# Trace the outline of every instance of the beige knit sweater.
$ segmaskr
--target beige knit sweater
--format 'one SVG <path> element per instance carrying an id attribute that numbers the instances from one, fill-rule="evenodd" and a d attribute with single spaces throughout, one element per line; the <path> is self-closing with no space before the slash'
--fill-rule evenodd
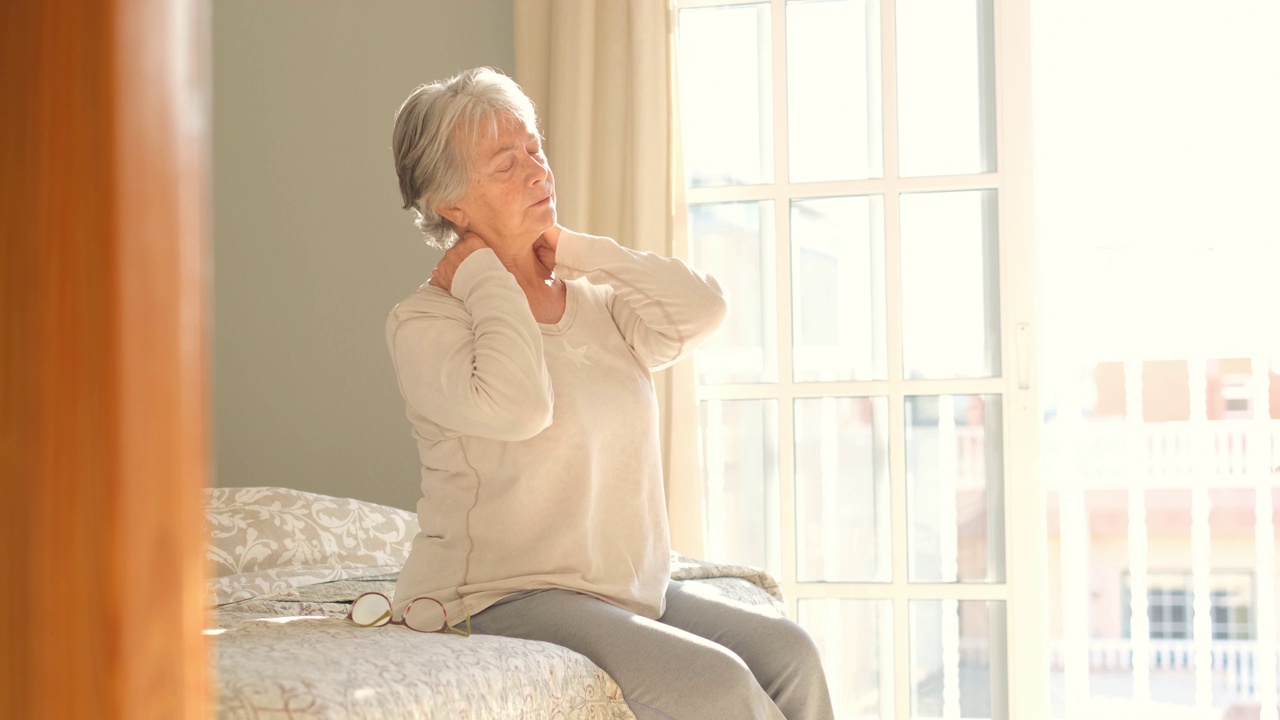
<path id="1" fill-rule="evenodd" d="M 587 594 L 649 618 L 661 617 L 669 574 L 669 542 L 659 449 L 657 407 L 650 371 L 674 362 L 691 351 L 723 322 L 727 307 L 718 283 L 677 260 L 622 248 L 612 240 L 563 231 L 558 245 L 556 275 L 567 283 L 564 317 L 555 325 L 537 324 L 517 283 L 490 249 L 475 251 L 457 269 L 450 292 L 425 284 L 391 311 L 386 327 L 388 344 L 421 459 L 422 496 L 417 505 L 420 528 L 396 588 L 393 604 L 397 618 L 411 599 L 424 594 L 442 601 L 453 624 L 512 593 L 537 588 L 563 588 Z"/>

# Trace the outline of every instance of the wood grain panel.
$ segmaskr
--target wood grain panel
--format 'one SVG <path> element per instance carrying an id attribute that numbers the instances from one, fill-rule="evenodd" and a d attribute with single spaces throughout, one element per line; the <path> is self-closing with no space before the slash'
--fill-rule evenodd
<path id="1" fill-rule="evenodd" d="M 204 576 L 201 489 L 206 481 L 205 284 L 207 115 L 207 7 L 196 0 L 124 0 L 88 4 L 72 0 L 9 0 L 0 6 L 0 279 L 0 467 L 5 495 L 0 507 L 2 573 L 13 605 L 0 615 L 0 716 L 19 718 L 204 718 L 207 702 L 201 590 Z"/>

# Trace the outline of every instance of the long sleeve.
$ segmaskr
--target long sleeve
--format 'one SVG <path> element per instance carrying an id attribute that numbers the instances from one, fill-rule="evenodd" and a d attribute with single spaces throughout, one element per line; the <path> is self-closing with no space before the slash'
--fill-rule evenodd
<path id="1" fill-rule="evenodd" d="M 392 610 L 400 614 L 411 599 L 425 594 L 443 603 L 451 619 L 477 614 L 507 595 L 533 589 L 561 588 L 588 595 L 651 619 L 662 617 L 671 566 L 659 431 L 659 405 L 650 368 L 691 350 L 724 316 L 724 302 L 717 285 L 678 262 L 624 250 L 608 239 L 562 236 L 557 251 L 565 293 L 565 312 L 556 323 L 537 324 L 514 277 L 485 249 L 468 257 L 452 280 L 453 295 L 425 285 L 397 307 L 388 331 L 421 462 L 420 530 L 397 584 Z"/>
<path id="2" fill-rule="evenodd" d="M 698 272 L 677 259 L 627 249 L 608 238 L 585 235 L 563 230 L 557 246 L 557 275 L 566 279 L 586 278 L 591 284 L 608 286 L 613 292 L 610 310 L 626 342 L 651 369 L 657 369 L 673 363 L 691 352 L 721 325 L 727 313 L 727 304 L 721 288 L 713 277 Z"/>
<path id="3" fill-rule="evenodd" d="M 398 305 L 389 316 L 387 338 L 402 393 L 411 410 L 455 433 L 508 441 L 526 440 L 544 430 L 551 423 L 554 394 L 543 356 L 543 338 L 519 286 L 490 249 L 473 252 L 459 267 L 451 285 L 452 298 L 435 290 L 419 294 L 417 303 Z"/>

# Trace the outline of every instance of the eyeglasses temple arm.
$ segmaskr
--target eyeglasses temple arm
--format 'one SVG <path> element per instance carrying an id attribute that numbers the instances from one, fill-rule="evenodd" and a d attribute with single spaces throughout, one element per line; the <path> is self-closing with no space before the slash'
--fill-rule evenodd
<path id="1" fill-rule="evenodd" d="M 466 626 L 465 631 L 455 627 L 448 627 L 448 631 L 468 638 L 472 633 L 471 622 L 471 618 L 468 614 L 464 621 Z"/>

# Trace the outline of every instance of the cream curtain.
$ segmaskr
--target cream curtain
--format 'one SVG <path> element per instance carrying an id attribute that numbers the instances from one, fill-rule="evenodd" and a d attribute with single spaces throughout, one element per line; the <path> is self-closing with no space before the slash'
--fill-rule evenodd
<path id="1" fill-rule="evenodd" d="M 579 231 L 612 237 L 625 246 L 668 256 L 683 256 L 686 248 L 683 182 L 680 172 L 674 77 L 674 14 L 668 0 L 514 0 L 515 78 L 537 106 L 549 158 L 556 175 L 560 223 Z M 692 363 L 687 360 L 655 376 L 660 408 L 664 469 L 673 548 L 696 557 L 703 554 L 701 481 L 696 452 L 697 421 Z"/>

